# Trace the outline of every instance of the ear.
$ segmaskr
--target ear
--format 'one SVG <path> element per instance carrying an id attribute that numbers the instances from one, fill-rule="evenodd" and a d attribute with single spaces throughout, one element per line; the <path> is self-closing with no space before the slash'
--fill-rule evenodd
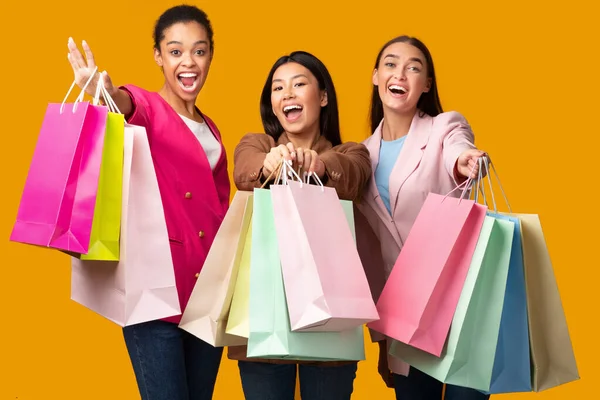
<path id="1" fill-rule="evenodd" d="M 378 86 L 378 81 L 377 74 L 378 70 L 376 69 L 374 69 L 372 77 L 372 81 L 373 85 Z"/>
<path id="2" fill-rule="evenodd" d="M 428 78 L 425 90 L 424 89 L 424 93 L 428 93 L 430 91 L 432 83 L 432 78 Z"/>
<path id="3" fill-rule="evenodd" d="M 160 51 L 155 48 L 154 51 L 154 57 L 155 61 L 159 67 L 162 67 L 163 65 L 162 55 L 161 55 Z"/>
<path id="4" fill-rule="evenodd" d="M 328 103 L 328 98 L 327 93 L 324 89 L 321 94 L 321 107 L 325 107 Z"/>

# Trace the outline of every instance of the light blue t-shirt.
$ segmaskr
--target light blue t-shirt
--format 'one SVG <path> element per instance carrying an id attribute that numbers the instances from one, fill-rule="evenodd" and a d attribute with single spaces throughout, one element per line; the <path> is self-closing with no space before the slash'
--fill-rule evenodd
<path id="1" fill-rule="evenodd" d="M 389 213 L 391 214 L 390 198 L 389 191 L 389 178 L 392 170 L 397 160 L 404 143 L 406 136 L 401 137 L 401 138 L 390 141 L 381 140 L 379 155 L 379 161 L 374 174 L 376 185 L 381 198 Z"/>

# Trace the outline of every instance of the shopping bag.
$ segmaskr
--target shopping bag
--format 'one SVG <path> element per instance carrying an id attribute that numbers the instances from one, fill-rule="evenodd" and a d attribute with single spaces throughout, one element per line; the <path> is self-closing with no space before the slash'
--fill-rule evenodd
<path id="1" fill-rule="evenodd" d="M 119 261 L 84 260 L 72 256 L 71 299 L 90 309 L 121 326 L 125 326 L 179 315 L 181 312 L 163 206 L 147 136 L 145 128 L 127 124 L 124 129 L 124 148 L 122 214 L 120 252 Z"/>
<path id="2" fill-rule="evenodd" d="M 280 256 L 291 327 L 293 331 L 338 331 L 350 329 L 378 319 L 377 311 L 360 257 L 341 202 L 334 188 L 310 184 L 299 180 L 270 186 Z"/>
<path id="3" fill-rule="evenodd" d="M 251 221 L 250 226 L 247 232 L 241 257 L 236 281 L 231 303 L 231 307 L 226 328 L 226 333 L 232 335 L 248 339 L 249 333 L 249 309 L 250 275 L 251 250 L 252 236 Z"/>
<path id="4" fill-rule="evenodd" d="M 10 241 L 84 254 L 88 252 L 101 166 L 108 109 L 104 106 L 96 106 L 83 101 L 85 86 L 74 103 L 65 103 L 74 86 L 74 82 L 61 104 L 50 103 L 47 107 L 23 190 L 16 219 L 10 237 Z"/>
<path id="5" fill-rule="evenodd" d="M 508 273 L 506 289 L 498 338 L 490 389 L 485 393 L 494 394 L 517 392 L 528 392 L 532 390 L 531 378 L 529 335 L 527 305 L 524 274 L 522 244 L 520 222 L 518 218 L 506 216 L 495 212 L 488 212 L 489 216 L 499 219 L 510 221 L 514 224 L 514 231 L 511 256 Z"/>
<path id="6" fill-rule="evenodd" d="M 88 252 L 79 257 L 85 260 L 119 261 L 122 202 L 124 142 L 124 115 L 115 111 L 108 113 L 106 127 L 101 167 L 99 177 L 97 194 L 90 237 Z"/>
<path id="7" fill-rule="evenodd" d="M 434 355 L 397 341 L 393 341 L 390 350 L 391 355 L 401 359 L 415 368 L 445 383 L 481 390 L 489 390 L 491 382 L 509 266 L 514 232 L 514 222 L 487 216 L 486 215 L 452 321 L 447 341 L 440 357 Z"/>
<path id="8" fill-rule="evenodd" d="M 389 337 L 437 356 L 441 355 L 449 330 L 486 214 L 487 207 L 463 197 L 471 181 L 469 180 L 454 190 L 464 187 L 463 193 L 459 198 L 429 193 L 417 217 L 378 300 L 377 304 L 380 320 L 369 323 L 368 327 Z"/>
<path id="9" fill-rule="evenodd" d="M 510 215 L 518 217 L 521 224 L 527 300 L 528 308 L 529 330 L 532 364 L 532 383 L 534 391 L 539 392 L 580 379 L 576 361 L 565 314 L 539 216 L 535 214 L 527 214 L 515 213 Z"/>
<path id="10" fill-rule="evenodd" d="M 261 358 L 323 361 L 346 360 L 365 360 L 363 327 L 359 327 L 339 332 L 292 332 L 287 305 L 276 233 L 272 200 L 269 190 L 256 188 L 254 192 L 254 203 L 252 223 L 249 312 L 249 334 L 247 352 L 249 358 L 257 357 Z"/>
<path id="11" fill-rule="evenodd" d="M 494 165 L 488 158 L 484 158 L 484 166 L 487 174 L 493 208 L 497 211 L 491 179 L 492 173 L 496 180 L 508 208 L 508 212 L 499 213 L 512 218 L 518 218 L 521 232 L 523 262 L 525 281 L 525 290 L 527 302 L 527 311 L 531 365 L 531 383 L 533 391 L 538 392 L 581 379 L 579 373 L 562 302 L 539 216 L 535 214 L 513 212 L 511 208 L 499 177 Z M 524 392 L 526 387 L 523 382 L 520 386 Z"/>
<path id="12" fill-rule="evenodd" d="M 183 313 L 179 326 L 183 329 L 211 345 L 217 347 L 242 345 L 246 343 L 246 338 L 226 334 L 226 328 L 241 257 L 244 247 L 244 239 L 249 228 L 252 214 L 253 195 L 251 191 L 237 191 L 220 226 L 192 292 L 190 299 Z"/>

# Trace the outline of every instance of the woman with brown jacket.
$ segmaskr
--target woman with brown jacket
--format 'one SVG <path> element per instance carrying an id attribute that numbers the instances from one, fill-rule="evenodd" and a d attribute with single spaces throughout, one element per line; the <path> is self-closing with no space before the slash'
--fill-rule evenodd
<path id="1" fill-rule="evenodd" d="M 367 149 L 361 144 L 349 142 L 341 144 L 336 93 L 330 74 L 322 62 L 309 53 L 298 51 L 277 60 L 270 72 L 262 92 L 260 106 L 262 121 L 266 134 L 247 134 L 241 140 L 234 152 L 234 181 L 237 189 L 249 191 L 262 186 L 268 187 L 274 180 L 274 172 L 282 159 L 291 161 L 293 167 L 303 179 L 310 171 L 319 177 L 323 185 L 335 188 L 340 199 L 357 201 L 372 173 L 370 157 Z M 294 400 L 297 369 L 299 373 L 302 400 L 350 400 L 357 368 L 357 361 L 333 362 L 309 362 L 289 360 L 247 359 L 245 346 L 228 348 L 228 358 L 238 361 L 244 394 L 247 400 Z"/>

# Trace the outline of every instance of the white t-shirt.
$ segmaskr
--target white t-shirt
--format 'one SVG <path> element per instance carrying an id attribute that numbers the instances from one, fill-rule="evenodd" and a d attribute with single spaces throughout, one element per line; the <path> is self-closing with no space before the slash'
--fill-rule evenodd
<path id="1" fill-rule="evenodd" d="M 180 116 L 199 141 L 208 159 L 211 169 L 214 169 L 221 155 L 221 146 L 205 122 L 200 123 L 181 115 Z"/>

